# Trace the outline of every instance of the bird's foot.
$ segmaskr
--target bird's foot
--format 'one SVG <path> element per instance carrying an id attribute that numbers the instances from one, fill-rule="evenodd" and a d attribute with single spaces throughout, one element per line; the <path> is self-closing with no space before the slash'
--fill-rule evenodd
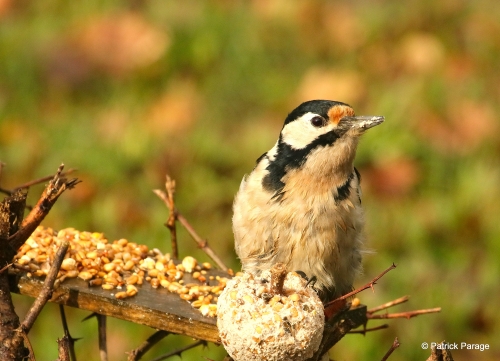
<path id="1" fill-rule="evenodd" d="M 295 272 L 300 276 L 307 281 L 309 280 L 309 279 L 305 272 L 304 272 L 300 270 L 296 270 Z"/>
<path id="2" fill-rule="evenodd" d="M 304 279 L 308 282 L 306 283 L 305 287 L 306 287 L 310 286 L 314 288 L 315 283 L 317 282 L 317 278 L 316 276 L 312 276 L 311 278 L 308 277 L 305 272 L 298 270 L 296 271 L 294 271 L 298 274 Z"/>
<path id="3" fill-rule="evenodd" d="M 317 281 L 317 277 L 316 276 L 312 276 L 311 279 L 308 280 L 305 286 L 306 287 L 310 286 L 309 285 L 314 288 L 315 285 Z"/>

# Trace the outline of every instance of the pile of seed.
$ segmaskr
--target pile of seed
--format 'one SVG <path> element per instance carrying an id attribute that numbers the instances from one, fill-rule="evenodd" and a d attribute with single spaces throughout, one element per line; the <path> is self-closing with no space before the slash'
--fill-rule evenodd
<path id="1" fill-rule="evenodd" d="M 178 294 L 181 299 L 188 301 L 204 315 L 214 317 L 217 311 L 217 304 L 218 297 L 226 285 L 228 279 L 224 277 L 207 275 L 207 271 L 211 269 L 210 263 L 198 263 L 196 259 L 190 256 L 185 257 L 180 264 L 173 261 L 169 254 L 164 254 L 157 249 L 150 250 L 147 246 L 131 242 L 125 239 L 121 239 L 109 242 L 102 233 L 81 232 L 69 227 L 58 232 L 40 225 L 20 249 L 14 259 L 14 268 L 26 271 L 28 277 L 43 277 L 47 275 L 62 240 L 68 240 L 70 245 L 57 277 L 57 283 L 63 282 L 67 278 L 74 278 L 78 277 L 88 282 L 89 286 L 99 286 L 109 291 L 119 290 L 113 295 L 120 299 L 135 296 L 138 291 L 137 285 L 142 285 L 145 281 L 150 283 L 153 288 L 163 287 L 169 291 Z M 185 273 L 189 273 L 198 282 L 186 283 L 183 278 Z M 209 285 L 209 281 L 217 284 L 213 286 Z"/>

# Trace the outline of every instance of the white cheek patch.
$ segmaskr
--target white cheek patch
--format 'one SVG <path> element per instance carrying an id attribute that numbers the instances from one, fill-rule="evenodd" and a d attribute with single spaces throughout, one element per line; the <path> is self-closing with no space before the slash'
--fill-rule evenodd
<path id="1" fill-rule="evenodd" d="M 321 135 L 333 130 L 333 125 L 329 124 L 323 127 L 315 127 L 310 123 L 311 119 L 319 115 L 309 112 L 299 118 L 285 125 L 281 132 L 282 140 L 294 149 L 303 149 Z"/>

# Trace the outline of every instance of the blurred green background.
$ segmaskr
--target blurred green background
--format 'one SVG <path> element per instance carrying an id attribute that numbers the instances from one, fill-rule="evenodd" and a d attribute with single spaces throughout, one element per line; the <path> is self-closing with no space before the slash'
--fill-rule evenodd
<path id="1" fill-rule="evenodd" d="M 389 360 L 426 360 L 430 350 L 421 350 L 421 342 L 490 343 L 490 351 L 454 351 L 455 360 L 500 360 L 499 340 L 500 208 L 499 125 L 500 69 L 500 1 L 427 0 L 418 2 L 382 1 L 300 1 L 280 0 L 226 1 L 110 1 L 0 0 L 0 160 L 6 164 L 1 175 L 1 187 L 10 189 L 26 181 L 54 173 L 62 161 L 69 168 L 79 168 L 75 175 L 84 182 L 62 196 L 43 224 L 58 229 L 66 227 L 104 232 L 110 240 L 122 237 L 168 251 L 167 209 L 151 190 L 163 187 L 166 172 L 178 181 L 177 207 L 231 267 L 239 269 L 232 245 L 231 204 L 243 175 L 252 169 L 255 159 L 274 144 L 286 115 L 302 101 L 319 98 L 344 101 L 352 105 L 359 114 L 385 115 L 386 122 L 364 136 L 355 162 L 362 175 L 369 248 L 375 252 L 364 257 L 365 273 L 357 285 L 364 284 L 393 262 L 399 266 L 380 281 L 374 292 L 364 291 L 360 300 L 372 307 L 409 293 L 411 302 L 392 311 L 442 306 L 442 313 L 389 321 L 390 329 L 364 335 L 349 335 L 330 351 L 335 360 L 380 360 L 397 335 L 402 345 Z M 63 336 L 56 305 L 48 305 L 30 335 L 38 360 L 56 359 L 56 338 Z M 109 360 L 122 360 L 152 332 L 149 328 L 109 319 Z M 84 337 L 77 344 L 77 353 L 88 361 L 98 360 L 95 320 L 79 323 L 88 313 L 68 309 L 73 337 Z M 184 354 L 185 360 L 223 359 L 224 349 L 213 345 Z M 158 355 L 193 341 L 179 336 L 169 336 L 147 356 Z M 182 229 L 180 253 L 207 260 Z M 17 310 L 22 316 L 33 300 L 15 296 Z M 35 202 L 43 186 L 30 189 L 30 202 Z M 383 322 L 369 322 L 372 327 Z"/>

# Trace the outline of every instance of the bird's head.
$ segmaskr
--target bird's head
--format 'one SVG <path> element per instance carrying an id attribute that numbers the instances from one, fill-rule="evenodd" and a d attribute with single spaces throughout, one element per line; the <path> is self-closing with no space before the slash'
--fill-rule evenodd
<path id="1" fill-rule="evenodd" d="M 325 100 L 313 100 L 302 103 L 287 116 L 280 136 L 282 141 L 294 149 L 304 149 L 313 145 L 318 146 L 327 146 L 332 145 L 339 139 L 345 137 L 358 137 L 368 129 L 377 125 L 384 121 L 384 117 L 380 116 L 355 116 L 354 110 L 348 105 L 341 102 Z"/>
<path id="2" fill-rule="evenodd" d="M 333 182 L 341 182 L 352 173 L 353 163 L 358 139 L 366 130 L 383 122 L 385 117 L 379 116 L 356 116 L 353 109 L 348 105 L 341 102 L 325 100 L 311 100 L 303 103 L 293 110 L 286 118 L 277 143 L 271 150 L 259 158 L 257 162 L 268 172 L 263 178 L 263 185 L 265 189 L 279 194 L 285 185 L 285 180 L 300 171 L 304 180 L 311 175 L 330 179 Z"/>

